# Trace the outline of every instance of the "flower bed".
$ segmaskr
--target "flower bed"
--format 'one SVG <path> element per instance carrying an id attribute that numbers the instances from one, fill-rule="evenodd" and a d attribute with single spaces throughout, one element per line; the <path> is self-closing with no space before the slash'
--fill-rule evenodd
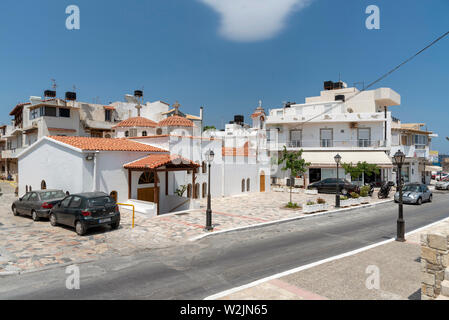
<path id="1" fill-rule="evenodd" d="M 303 205 L 303 212 L 306 213 L 312 213 L 324 211 L 328 211 L 330 209 L 330 205 L 325 203 L 326 204 L 318 204 L 306 205 L 308 204 Z"/>
<path id="2" fill-rule="evenodd" d="M 360 197 L 360 203 L 363 204 L 368 204 L 370 202 L 371 198 L 372 197 Z"/>

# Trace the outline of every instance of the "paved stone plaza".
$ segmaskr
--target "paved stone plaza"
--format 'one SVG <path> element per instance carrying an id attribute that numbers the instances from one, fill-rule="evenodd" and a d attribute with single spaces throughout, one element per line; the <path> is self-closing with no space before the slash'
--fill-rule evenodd
<path id="1" fill-rule="evenodd" d="M 192 238 L 205 234 L 204 230 L 206 201 L 202 200 L 201 209 L 185 213 L 160 216 L 155 218 L 149 218 L 137 213 L 135 220 L 135 229 L 132 228 L 132 211 L 121 209 L 122 214 L 121 225 L 118 230 L 112 231 L 107 227 L 101 227 L 90 230 L 86 236 L 80 238 L 72 228 L 59 226 L 53 228 L 47 220 L 33 222 L 31 218 L 22 216 L 14 217 L 11 211 L 11 204 L 15 199 L 12 186 L 6 183 L 0 183 L 4 194 L 1 198 L 0 207 L 0 273 L 20 272 L 63 264 L 68 264 L 94 260 L 113 255 L 128 255 L 140 250 L 163 248 L 180 244 Z M 219 231 L 301 216 L 306 216 L 299 210 L 287 210 L 282 208 L 289 200 L 289 192 L 271 192 L 267 193 L 255 193 L 212 200 L 214 231 Z M 334 203 L 335 195 L 306 195 L 302 193 L 293 195 L 293 201 L 302 204 L 309 200 L 315 201 L 319 197 L 324 198 L 330 205 Z M 379 201 L 375 195 L 371 202 Z"/>

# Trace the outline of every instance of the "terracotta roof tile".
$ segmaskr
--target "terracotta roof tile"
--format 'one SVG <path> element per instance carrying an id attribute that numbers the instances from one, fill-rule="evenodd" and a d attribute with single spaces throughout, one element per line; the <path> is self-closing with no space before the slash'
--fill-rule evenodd
<path id="1" fill-rule="evenodd" d="M 142 117 L 133 117 L 126 120 L 120 122 L 112 128 L 125 127 L 156 127 L 157 123 L 149 119 Z"/>
<path id="2" fill-rule="evenodd" d="M 181 164 L 187 166 L 196 168 L 200 166 L 200 165 L 190 160 L 184 158 L 178 155 L 162 154 L 153 154 L 144 158 L 125 164 L 123 168 L 130 169 L 143 169 L 147 168 L 150 169 L 154 169 L 168 164 L 179 165 Z"/>
<path id="3" fill-rule="evenodd" d="M 166 118 L 166 119 L 161 120 L 158 125 L 160 127 L 180 126 L 183 127 L 193 127 L 194 125 L 192 121 L 186 118 L 179 116 L 174 115 L 176 116 L 171 116 Z"/>
<path id="4" fill-rule="evenodd" d="M 167 152 L 167 150 L 148 145 L 133 141 L 123 138 L 103 138 L 81 137 L 59 136 L 49 136 L 49 138 L 80 149 L 82 150 L 103 151 L 123 151 L 146 152 Z"/>

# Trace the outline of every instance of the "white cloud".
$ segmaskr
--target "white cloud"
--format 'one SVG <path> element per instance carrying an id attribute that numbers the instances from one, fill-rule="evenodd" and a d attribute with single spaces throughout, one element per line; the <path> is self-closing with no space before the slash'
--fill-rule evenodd
<path id="1" fill-rule="evenodd" d="M 279 33 L 284 27 L 288 16 L 293 12 L 300 10 L 312 0 L 198 0 L 208 5 L 221 15 L 220 35 L 231 40 L 244 42 L 251 41 L 258 41 L 268 39 Z"/>

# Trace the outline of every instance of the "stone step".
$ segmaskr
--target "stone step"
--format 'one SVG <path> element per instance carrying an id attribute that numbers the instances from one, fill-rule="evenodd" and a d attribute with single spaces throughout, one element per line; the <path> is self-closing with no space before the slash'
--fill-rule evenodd
<path id="1" fill-rule="evenodd" d="M 443 295 L 449 297 L 449 280 L 445 280 L 441 282 L 441 295 Z"/>

